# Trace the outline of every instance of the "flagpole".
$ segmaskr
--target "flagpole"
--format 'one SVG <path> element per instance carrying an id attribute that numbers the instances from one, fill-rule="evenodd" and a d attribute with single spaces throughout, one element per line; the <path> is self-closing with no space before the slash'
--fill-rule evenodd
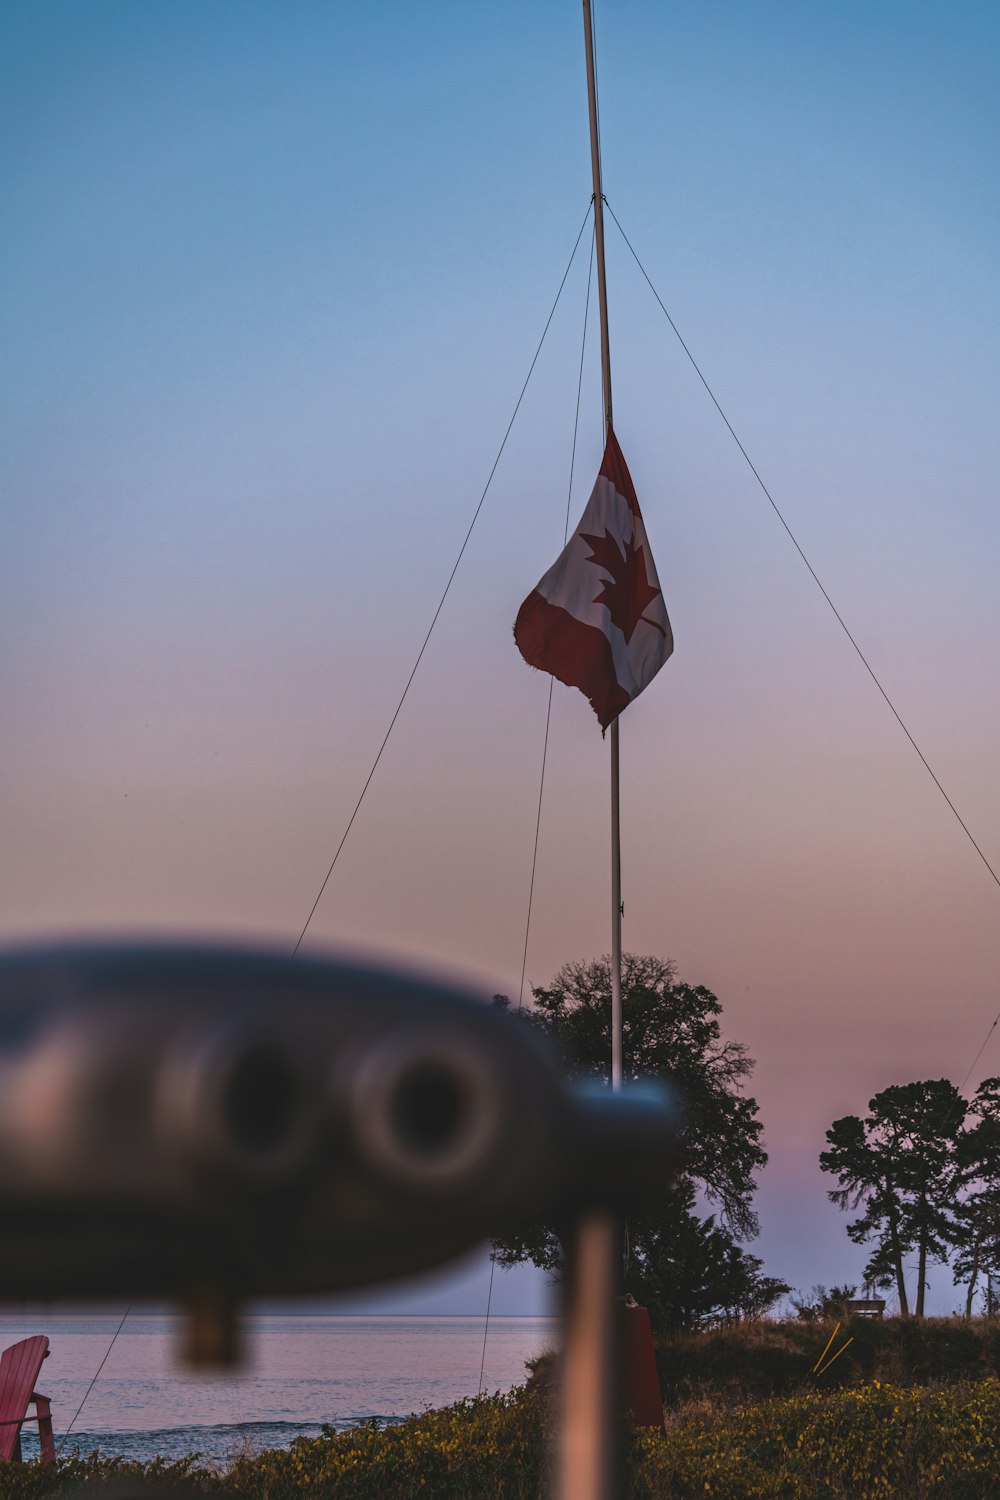
<path id="1" fill-rule="evenodd" d="M 617 1303 L 622 1263 L 622 1231 L 616 1215 L 606 1210 L 585 1211 L 575 1225 L 567 1250 L 563 1368 L 562 1413 L 556 1470 L 558 1500 L 611 1500 L 620 1493 L 619 1333 Z M 605 440 L 613 424 L 605 261 L 604 222 L 594 56 L 593 24 L 590 0 L 583 0 L 600 318 Z M 612 1090 L 622 1086 L 621 918 L 618 719 L 610 725 L 612 850 L 611 1061 Z"/>
<path id="2" fill-rule="evenodd" d="M 605 438 L 612 425 L 612 399 L 601 163 L 592 14 L 590 0 L 583 0 L 595 225 L 595 247 L 597 264 Z M 622 921 L 620 826 L 619 722 L 617 717 L 610 726 L 611 786 L 611 883 L 612 887 L 611 1006 L 611 1081 L 613 1091 L 622 1087 L 621 925 Z"/>
<path id="3" fill-rule="evenodd" d="M 607 304 L 603 199 L 592 14 L 590 0 L 583 0 L 591 153 L 595 216 L 595 245 L 598 277 L 601 341 L 602 376 L 605 430 L 612 426 L 612 399 L 608 315 Z"/>

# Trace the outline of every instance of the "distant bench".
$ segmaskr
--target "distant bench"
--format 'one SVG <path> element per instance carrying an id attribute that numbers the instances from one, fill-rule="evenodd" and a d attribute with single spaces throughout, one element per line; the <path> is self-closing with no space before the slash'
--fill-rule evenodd
<path id="1" fill-rule="evenodd" d="M 848 1317 L 883 1318 L 886 1304 L 884 1299 L 848 1299 L 845 1304 L 845 1311 Z"/>

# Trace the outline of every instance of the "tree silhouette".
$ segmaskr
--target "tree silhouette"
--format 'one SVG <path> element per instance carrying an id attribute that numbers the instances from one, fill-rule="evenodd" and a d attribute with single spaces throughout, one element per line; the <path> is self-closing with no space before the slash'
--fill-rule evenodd
<path id="1" fill-rule="evenodd" d="M 963 1133 L 958 1142 L 958 1160 L 965 1196 L 956 1208 L 954 1236 L 957 1251 L 953 1267 L 955 1284 L 967 1283 L 965 1316 L 971 1316 L 979 1276 L 986 1275 L 989 1288 L 1000 1275 L 1000 1077 L 985 1079 L 979 1086 L 970 1107 L 975 1123 Z"/>
<path id="2" fill-rule="evenodd" d="M 674 963 L 657 957 L 624 954 L 622 964 L 624 1078 L 669 1077 L 681 1091 L 685 1107 L 681 1171 L 651 1206 L 629 1221 L 625 1284 L 661 1326 L 688 1327 L 710 1314 L 733 1317 L 754 1315 L 789 1289 L 784 1283 L 761 1275 L 761 1261 L 743 1251 L 737 1242 L 757 1234 L 757 1218 L 753 1211 L 754 1175 L 766 1162 L 756 1101 L 742 1091 L 754 1065 L 743 1045 L 721 1039 L 721 1004 L 710 990 L 678 981 Z M 547 1035 L 561 1052 L 570 1074 L 608 1080 L 611 1049 L 611 962 L 606 958 L 563 965 L 550 985 L 533 989 L 534 1006 L 525 1018 Z M 508 1265 L 529 1260 L 558 1277 L 563 1264 L 558 1225 L 538 1223 L 519 1235 L 495 1242 L 498 1263 Z M 716 1211 L 703 1218 L 697 1212 L 699 1198 Z"/>
<path id="3" fill-rule="evenodd" d="M 848 1236 L 857 1243 L 875 1242 L 865 1272 L 865 1281 L 884 1288 L 895 1282 L 901 1315 L 909 1315 L 904 1272 L 904 1256 L 916 1250 L 919 1259 L 915 1315 L 923 1317 L 927 1267 L 930 1261 L 945 1261 L 955 1234 L 955 1202 L 962 1175 L 959 1140 L 967 1106 L 959 1091 L 949 1080 L 939 1079 L 889 1087 L 871 1098 L 867 1117 L 846 1116 L 834 1122 L 826 1137 L 830 1148 L 819 1155 L 821 1168 L 838 1176 L 841 1186 L 829 1192 L 830 1199 L 844 1210 L 865 1209 L 860 1218 L 848 1226 Z"/>

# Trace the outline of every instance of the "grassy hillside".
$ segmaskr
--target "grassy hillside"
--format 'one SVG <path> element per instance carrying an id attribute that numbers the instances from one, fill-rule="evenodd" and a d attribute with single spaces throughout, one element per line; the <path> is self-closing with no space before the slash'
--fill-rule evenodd
<path id="1" fill-rule="evenodd" d="M 668 1431 L 634 1434 L 630 1440 L 624 1494 L 631 1500 L 944 1500 L 988 1500 L 1000 1493 L 1000 1381 L 988 1379 L 972 1384 L 906 1388 L 870 1385 L 847 1391 L 819 1392 L 732 1409 L 703 1402 L 672 1414 Z M 184 1465 L 162 1468 L 77 1461 L 54 1468 L 0 1463 L 0 1492 L 6 1500 L 35 1500 L 74 1493 L 82 1479 L 186 1481 L 196 1493 L 232 1500 L 412 1500 L 416 1496 L 449 1500 L 539 1500 L 548 1468 L 544 1438 L 550 1419 L 543 1393 L 536 1388 L 471 1401 L 382 1429 L 370 1426 L 294 1442 L 291 1449 L 239 1459 L 227 1473 L 217 1474 Z"/>

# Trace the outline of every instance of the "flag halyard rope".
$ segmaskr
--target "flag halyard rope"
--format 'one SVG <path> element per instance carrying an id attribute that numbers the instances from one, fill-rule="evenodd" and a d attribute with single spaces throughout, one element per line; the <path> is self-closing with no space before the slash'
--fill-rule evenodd
<path id="1" fill-rule="evenodd" d="M 518 1000 L 518 1012 L 522 1009 L 532 911 L 549 738 L 554 681 L 550 675 L 535 829 Z M 564 526 L 564 546 L 568 538 L 571 503 L 577 444 L 594 258 L 594 236 L 592 235 L 591 249 L 586 294 L 572 442 Z M 496 1261 L 495 1252 L 490 1256 L 490 1273 L 484 1331 L 478 1394 L 482 1394 L 485 1362 Z"/>

